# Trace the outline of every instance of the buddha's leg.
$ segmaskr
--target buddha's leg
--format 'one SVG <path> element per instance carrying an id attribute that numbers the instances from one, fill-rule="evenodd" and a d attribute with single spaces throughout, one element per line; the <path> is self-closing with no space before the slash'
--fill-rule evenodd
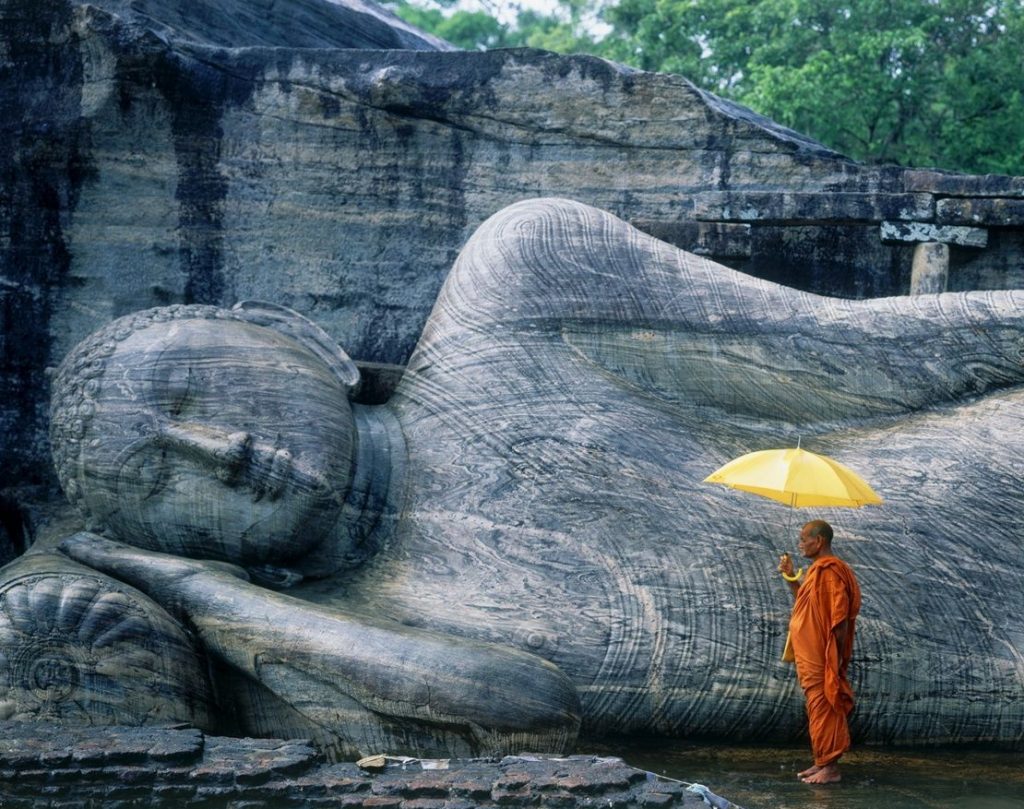
<path id="1" fill-rule="evenodd" d="M 61 548 L 72 557 L 141 588 L 166 607 L 186 618 L 196 629 L 209 654 L 226 664 L 235 679 L 244 678 L 241 701 L 250 714 L 245 718 L 254 733 L 312 736 L 331 757 L 387 751 L 425 756 L 491 755 L 528 750 L 560 752 L 573 745 L 581 715 L 574 687 L 558 668 L 536 656 L 492 644 L 458 639 L 377 619 L 325 608 L 244 582 L 218 566 L 140 550 L 84 533 L 65 540 Z"/>
<path id="2" fill-rule="evenodd" d="M 56 554 L 30 554 L 16 560 L 0 570 L 0 720 L 51 721 L 64 725 L 140 725 L 185 722 L 201 728 L 210 729 L 209 693 L 204 662 L 187 634 L 161 607 L 137 590 Z"/>
<path id="3" fill-rule="evenodd" d="M 719 407 L 750 416 L 808 424 L 903 413 L 1024 382 L 1024 292 L 1013 290 L 907 296 L 856 301 L 818 296 L 746 275 L 652 238 L 605 211 L 565 199 L 536 199 L 513 204 L 487 219 L 468 240 L 445 283 L 408 368 L 407 379 L 426 377 L 457 399 L 460 385 L 472 385 L 484 363 L 479 358 L 510 355 L 520 346 L 534 364 L 569 373 L 574 359 L 582 359 L 624 380 L 630 387 L 671 401 Z"/>

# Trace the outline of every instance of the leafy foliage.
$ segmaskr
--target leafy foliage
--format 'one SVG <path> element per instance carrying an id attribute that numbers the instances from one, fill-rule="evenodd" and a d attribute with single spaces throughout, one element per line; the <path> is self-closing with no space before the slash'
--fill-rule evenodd
<path id="1" fill-rule="evenodd" d="M 403 18 L 464 48 L 489 48 L 525 45 L 563 52 L 593 53 L 644 69 L 682 74 L 700 86 L 744 104 L 781 123 L 808 134 L 835 149 L 867 162 L 941 167 L 960 171 L 1024 174 L 1024 0 L 680 0 L 558 0 L 549 14 L 519 9 L 513 22 L 500 22 L 494 14 L 453 9 L 457 0 L 416 0 L 433 4 L 427 11 L 401 0 L 394 7 Z M 595 34 L 594 20 L 604 23 L 604 30 Z"/>

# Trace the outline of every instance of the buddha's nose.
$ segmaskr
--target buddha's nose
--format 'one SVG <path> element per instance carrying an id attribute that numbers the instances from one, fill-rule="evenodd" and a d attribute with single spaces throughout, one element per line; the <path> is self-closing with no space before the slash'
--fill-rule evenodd
<path id="1" fill-rule="evenodd" d="M 292 472 L 292 458 L 288 451 L 255 441 L 249 433 L 241 431 L 231 432 L 212 426 L 190 422 L 164 422 L 158 429 L 159 440 L 162 445 L 212 468 L 223 483 L 233 485 L 244 482 L 260 496 L 273 500 L 281 493 Z"/>

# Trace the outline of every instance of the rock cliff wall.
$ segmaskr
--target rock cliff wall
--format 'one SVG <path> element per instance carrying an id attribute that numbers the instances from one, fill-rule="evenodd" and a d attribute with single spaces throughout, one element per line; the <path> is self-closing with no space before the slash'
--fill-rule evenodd
<path id="1" fill-rule="evenodd" d="M 1024 180 L 861 165 L 731 103 L 702 92 L 681 77 L 639 72 L 598 59 L 528 50 L 459 53 L 366 3 L 299 0 L 271 3 L 102 0 L 88 5 L 70 0 L 0 0 L 0 333 L 3 339 L 0 486 L 51 481 L 46 442 L 48 392 L 46 372 L 86 333 L 128 311 L 175 302 L 229 303 L 251 297 L 283 303 L 315 318 L 358 360 L 400 364 L 408 357 L 447 270 L 465 240 L 486 217 L 518 199 L 547 195 L 568 196 L 611 211 L 660 238 L 759 276 L 824 294 L 863 297 L 906 293 L 910 284 L 916 243 L 948 244 L 939 270 L 950 289 L 1024 286 Z"/>

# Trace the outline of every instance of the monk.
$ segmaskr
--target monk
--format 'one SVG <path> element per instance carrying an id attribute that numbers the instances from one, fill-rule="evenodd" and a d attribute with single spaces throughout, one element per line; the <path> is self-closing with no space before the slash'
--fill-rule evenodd
<path id="1" fill-rule="evenodd" d="M 804 690 L 814 764 L 797 775 L 804 783 L 821 784 L 838 782 L 841 778 L 837 760 L 851 747 L 847 719 L 854 705 L 852 689 L 846 675 L 852 652 L 855 620 L 861 604 L 860 589 L 852 569 L 832 552 L 833 528 L 824 520 L 814 520 L 804 525 L 800 532 L 799 549 L 802 555 L 812 561 L 804 577 L 794 573 L 793 562 L 787 553 L 782 558 L 778 569 L 789 584 L 795 600 L 789 627 L 799 683 Z"/>

